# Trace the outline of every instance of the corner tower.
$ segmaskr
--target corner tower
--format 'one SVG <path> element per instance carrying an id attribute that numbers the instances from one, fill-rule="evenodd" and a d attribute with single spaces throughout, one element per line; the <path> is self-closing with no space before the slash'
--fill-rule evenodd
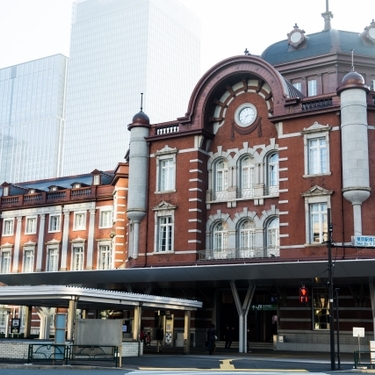
<path id="1" fill-rule="evenodd" d="M 342 85 L 338 88 L 337 92 L 340 96 L 341 102 L 341 128 L 342 150 L 343 186 L 343 195 L 345 199 L 352 203 L 353 207 L 354 235 L 362 235 L 361 205 L 370 196 L 369 167 L 368 138 L 367 108 L 366 95 L 369 89 L 365 84 L 364 78 L 357 72 L 351 71 L 342 79 Z"/>
<path id="2" fill-rule="evenodd" d="M 131 133 L 130 137 L 129 156 L 128 158 L 129 162 L 128 200 L 127 209 L 127 214 L 129 221 L 129 247 L 128 258 L 138 259 L 139 250 L 139 229 L 140 221 L 146 216 L 147 200 L 147 192 L 148 160 L 149 154 L 146 139 L 149 135 L 150 123 L 148 116 L 141 109 L 133 118 L 132 123 L 128 125 L 128 129 Z"/>

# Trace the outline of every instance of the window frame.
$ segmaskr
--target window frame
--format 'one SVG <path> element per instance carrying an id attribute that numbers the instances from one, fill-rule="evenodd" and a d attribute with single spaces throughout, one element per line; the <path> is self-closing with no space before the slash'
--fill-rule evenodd
<path id="1" fill-rule="evenodd" d="M 267 195 L 275 196 L 279 194 L 279 154 L 277 150 L 273 150 L 273 151 L 267 154 L 266 160 L 267 164 L 266 171 L 267 175 L 266 182 L 266 187 Z M 275 158 L 276 156 L 276 160 L 272 160 Z"/>
<path id="2" fill-rule="evenodd" d="M 322 244 L 323 242 L 328 240 L 328 206 L 327 202 L 315 202 L 309 204 L 309 244 Z M 317 217 L 318 221 L 317 223 L 319 228 L 318 237 L 318 241 L 315 241 L 315 232 L 314 230 L 315 226 L 315 222 L 314 218 Z M 312 211 L 312 209 L 315 205 L 318 210 Z M 322 208 L 326 208 L 323 211 Z M 325 207 L 321 207 L 324 205 Z"/>
<path id="3" fill-rule="evenodd" d="M 175 250 L 174 246 L 175 246 L 174 240 L 175 234 L 175 212 L 176 206 L 174 206 L 165 202 L 161 202 L 159 205 L 153 208 L 154 214 L 154 253 L 160 254 L 167 253 L 173 253 Z M 171 232 L 169 232 L 170 242 L 170 248 L 166 250 L 161 250 L 160 245 L 161 237 L 160 239 L 161 228 L 160 226 L 161 218 L 165 218 L 170 217 L 170 222 L 164 224 L 171 228 Z"/>
<path id="4" fill-rule="evenodd" d="M 102 207 L 104 208 L 100 208 L 99 215 L 99 223 L 98 228 L 111 228 L 113 225 L 113 211 L 112 207 Z M 108 214 L 109 214 L 107 218 L 105 220 L 104 217 Z"/>
<path id="5" fill-rule="evenodd" d="M 71 271 L 80 271 L 84 270 L 85 263 L 85 244 L 82 242 L 72 243 L 72 254 L 71 267 Z M 79 262 L 79 264 L 78 268 L 74 266 L 78 264 Z"/>
<path id="6" fill-rule="evenodd" d="M 112 243 L 109 241 L 99 241 L 98 244 L 98 250 L 97 269 L 100 270 L 106 270 L 113 269 L 113 252 Z M 106 254 L 106 267 L 103 267 L 102 256 L 104 254 Z M 104 246 L 105 247 L 109 248 L 105 251 L 103 251 Z"/>
<path id="7" fill-rule="evenodd" d="M 161 150 L 156 153 L 156 193 L 175 192 L 176 190 L 176 186 L 177 166 L 176 162 L 177 148 L 170 148 L 166 146 Z M 162 164 L 167 161 L 171 161 L 171 164 L 168 168 L 164 168 Z M 169 171 L 165 173 L 165 171 Z"/>
<path id="8" fill-rule="evenodd" d="M 24 246 L 23 251 L 23 261 L 22 268 L 24 273 L 30 273 L 34 272 L 35 268 L 35 246 Z"/>
<path id="9" fill-rule="evenodd" d="M 253 198 L 255 194 L 255 165 L 253 162 L 254 158 L 250 155 L 246 155 L 240 159 L 239 164 L 239 183 L 238 183 L 240 190 L 240 194 L 242 198 Z M 244 164 L 248 161 L 248 165 Z"/>
<path id="10" fill-rule="evenodd" d="M 25 234 L 36 234 L 37 232 L 37 216 L 27 216 L 25 222 Z"/>
<path id="11" fill-rule="evenodd" d="M 307 80 L 307 96 L 310 97 L 318 95 L 317 90 L 317 80 L 316 78 L 312 78 Z"/>
<path id="12" fill-rule="evenodd" d="M 59 263 L 59 247 L 56 243 L 56 245 L 47 245 L 46 252 L 47 259 L 46 260 L 46 272 L 56 272 L 58 271 Z M 56 263 L 55 261 L 56 266 L 55 267 L 51 267 L 51 258 L 52 260 L 51 253 L 52 251 L 56 252 Z"/>
<path id="13" fill-rule="evenodd" d="M 213 183 L 214 199 L 219 201 L 227 199 L 229 182 L 229 166 L 228 168 L 229 163 L 226 159 L 221 157 L 215 160 L 213 168 Z M 218 168 L 219 164 L 223 164 L 222 168 Z"/>
<path id="14" fill-rule="evenodd" d="M 249 218 L 240 221 L 237 228 L 238 240 L 238 256 L 241 258 L 251 258 L 255 256 L 256 226 L 254 220 Z M 247 243 L 244 247 L 244 237 Z M 245 228 L 246 224 L 249 227 Z"/>
<path id="15" fill-rule="evenodd" d="M 0 272 L 3 274 L 6 274 L 11 273 L 12 255 L 12 250 L 8 248 L 1 250 L 0 268 Z M 7 267 L 5 270 L 4 266 L 4 261 L 5 259 L 8 260 Z"/>
<path id="16" fill-rule="evenodd" d="M 48 232 L 51 233 L 60 232 L 61 230 L 61 214 L 49 214 Z M 57 226 L 55 225 L 57 228 L 53 228 L 53 219 L 54 219 L 57 218 Z"/>
<path id="17" fill-rule="evenodd" d="M 14 218 L 4 218 L 3 221 L 3 228 L 2 235 L 5 236 L 13 236 L 14 234 L 14 222 L 15 222 Z"/>
<path id="18" fill-rule="evenodd" d="M 318 176 L 325 175 L 331 175 L 330 168 L 330 139 L 329 135 L 331 128 L 329 125 L 324 126 L 319 124 L 316 121 L 312 126 L 304 130 L 302 134 L 304 138 L 304 177 Z M 319 163 L 315 162 L 314 165 L 319 165 L 319 171 L 316 173 L 311 173 L 313 172 L 310 167 L 312 165 L 311 158 L 311 149 L 310 145 L 312 140 L 316 140 L 319 139 L 325 139 L 325 152 L 326 160 L 325 164 L 325 171 L 322 171 L 324 168 L 320 168 L 322 167 L 320 153 L 316 155 L 319 155 L 318 159 Z M 319 148 L 319 152 L 322 148 Z"/>
<path id="19" fill-rule="evenodd" d="M 74 212 L 74 217 L 73 230 L 76 231 L 82 230 L 86 230 L 86 225 L 87 215 L 86 211 L 76 211 L 78 212 Z M 80 222 L 79 223 L 77 218 L 81 216 L 82 214 L 83 220 Z"/>
<path id="20" fill-rule="evenodd" d="M 272 256 L 276 257 L 280 256 L 280 225 L 278 216 L 272 216 L 267 220 L 265 230 L 265 248 L 266 256 Z"/>

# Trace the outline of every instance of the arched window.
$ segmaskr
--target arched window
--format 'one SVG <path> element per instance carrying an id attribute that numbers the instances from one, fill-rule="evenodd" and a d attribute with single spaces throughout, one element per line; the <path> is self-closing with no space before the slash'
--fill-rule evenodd
<path id="1" fill-rule="evenodd" d="M 254 166 L 252 162 L 252 158 L 250 156 L 246 156 L 240 160 L 240 182 L 239 184 L 241 193 L 241 197 L 246 198 L 250 198 L 254 196 Z"/>
<path id="2" fill-rule="evenodd" d="M 268 221 L 266 231 L 266 256 L 279 256 L 279 219 L 276 217 Z"/>
<path id="3" fill-rule="evenodd" d="M 219 222 L 214 225 L 212 235 L 212 239 L 213 257 L 217 259 L 219 259 L 226 258 L 226 254 L 228 243 L 228 233 L 227 226 L 224 222 Z"/>
<path id="4" fill-rule="evenodd" d="M 227 198 L 228 178 L 228 167 L 227 163 L 223 158 L 215 163 L 214 178 L 214 182 L 215 200 L 224 200 Z"/>
<path id="5" fill-rule="evenodd" d="M 268 156 L 267 165 L 267 170 L 268 176 L 267 180 L 268 190 L 268 195 L 278 195 L 279 187 L 279 160 L 278 153 L 274 152 L 276 153 L 273 153 Z"/>
<path id="6" fill-rule="evenodd" d="M 239 255 L 238 253 L 239 258 L 250 258 L 255 256 L 255 223 L 251 220 L 243 220 L 239 226 Z"/>

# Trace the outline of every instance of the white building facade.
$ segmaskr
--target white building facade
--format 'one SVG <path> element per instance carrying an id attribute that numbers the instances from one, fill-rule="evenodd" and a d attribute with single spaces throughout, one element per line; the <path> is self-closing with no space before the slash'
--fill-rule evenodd
<path id="1" fill-rule="evenodd" d="M 200 22 L 197 17 L 176 0 L 112 0 L 104 2 L 97 0 L 83 0 L 74 2 L 66 104 L 66 123 L 63 145 L 63 166 L 62 175 L 70 175 L 86 172 L 91 169 L 110 170 L 120 161 L 124 159 L 124 154 L 129 144 L 130 134 L 126 129 L 127 122 L 141 106 L 141 93 L 144 93 L 143 106 L 153 122 L 165 121 L 166 117 L 173 120 L 186 111 L 190 94 L 200 75 Z"/>

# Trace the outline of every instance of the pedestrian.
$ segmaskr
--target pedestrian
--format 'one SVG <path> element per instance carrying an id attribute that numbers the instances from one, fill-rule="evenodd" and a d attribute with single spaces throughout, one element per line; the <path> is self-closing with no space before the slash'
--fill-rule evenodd
<path id="1" fill-rule="evenodd" d="M 233 335 L 234 327 L 230 328 L 229 326 L 226 327 L 225 338 L 225 348 L 230 348 L 233 340 Z"/>
<path id="2" fill-rule="evenodd" d="M 145 338 L 146 336 L 143 328 L 141 328 L 140 336 L 140 340 L 141 342 L 145 342 Z"/>
<path id="3" fill-rule="evenodd" d="M 215 325 L 213 324 L 212 323 L 210 327 L 207 331 L 207 340 L 208 346 L 207 344 L 207 349 L 210 355 L 214 354 L 216 346 L 215 342 L 216 342 L 217 339 Z"/>
<path id="4" fill-rule="evenodd" d="M 147 332 L 145 339 L 145 345 L 148 346 L 146 345 L 150 346 L 151 342 L 151 333 L 149 332 Z"/>
<path id="5" fill-rule="evenodd" d="M 157 351 L 158 353 L 162 351 L 162 348 L 164 336 L 164 332 L 162 326 L 161 324 L 157 330 L 156 334 L 157 344 Z"/>

